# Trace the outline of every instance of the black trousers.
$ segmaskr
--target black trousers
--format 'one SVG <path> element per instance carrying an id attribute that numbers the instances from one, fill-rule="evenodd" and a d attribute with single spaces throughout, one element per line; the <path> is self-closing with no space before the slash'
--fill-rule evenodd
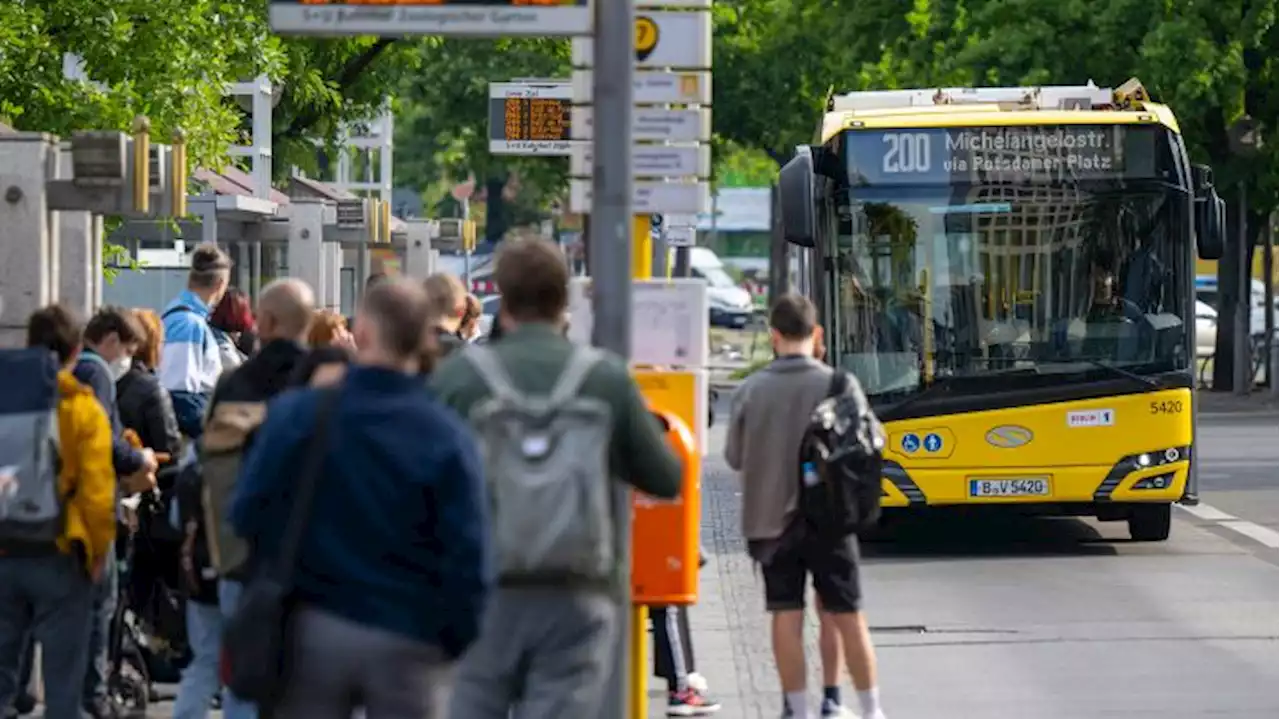
<path id="1" fill-rule="evenodd" d="M 650 606 L 649 613 L 653 629 L 654 647 L 654 675 L 667 681 L 669 690 L 676 691 L 680 680 L 684 679 L 687 675 L 696 671 L 694 661 L 690 626 L 687 606 Z"/>

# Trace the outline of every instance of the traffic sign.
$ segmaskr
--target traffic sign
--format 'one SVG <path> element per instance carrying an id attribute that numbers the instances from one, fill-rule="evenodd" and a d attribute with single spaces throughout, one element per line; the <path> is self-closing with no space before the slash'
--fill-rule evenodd
<path id="1" fill-rule="evenodd" d="M 393 0 L 335 2 L 310 0 L 269 0 L 269 26 L 276 33 L 294 35 L 343 36 L 359 35 L 396 36 L 416 35 L 505 37 L 516 36 L 569 36 L 589 34 L 592 29 L 592 11 L 588 0 L 556 0 L 532 4 L 527 0 Z"/>
<path id="2" fill-rule="evenodd" d="M 709 184 L 705 182 L 679 182 L 637 181 L 633 183 L 632 211 L 636 214 L 646 214 L 671 212 L 684 213 L 697 213 L 705 210 L 710 204 Z M 592 199 L 592 181 L 587 179 L 571 179 L 570 184 L 570 211 L 576 213 L 586 213 L 591 211 Z"/>
<path id="3" fill-rule="evenodd" d="M 665 223 L 667 228 L 678 227 L 696 227 L 698 223 L 698 218 L 696 214 L 689 214 L 667 213 L 665 216 Z"/>
<path id="4" fill-rule="evenodd" d="M 699 69 L 711 68 L 712 62 L 712 21 L 710 12 L 642 11 L 636 16 L 635 45 L 638 67 L 665 67 Z M 591 67 L 594 63 L 593 38 L 579 37 L 572 40 L 571 64 L 575 67 Z"/>
<path id="5" fill-rule="evenodd" d="M 675 247 L 689 247 L 696 244 L 696 228 L 689 226 L 667 227 L 663 233 L 664 239 L 668 246 Z"/>
<path id="6" fill-rule="evenodd" d="M 679 72 L 673 73 L 650 71 L 635 71 L 633 78 L 633 102 L 637 104 L 690 104 L 711 105 L 711 73 L 706 71 Z M 575 70 L 572 74 L 572 99 L 575 104 L 592 104 L 592 70 Z"/>
<path id="7" fill-rule="evenodd" d="M 705 142 L 711 140 L 711 114 L 709 109 L 674 109 L 636 108 L 632 115 L 632 139 L 638 141 Z M 570 129 L 571 138 L 575 140 L 590 140 L 593 135 L 592 109 L 588 107 L 574 107 L 571 112 Z"/>
<path id="8" fill-rule="evenodd" d="M 634 177 L 709 177 L 711 173 L 711 153 L 709 145 L 667 145 L 651 144 L 633 146 L 632 157 L 632 173 Z M 592 175 L 593 156 L 592 143 L 572 143 L 570 159 L 570 176 L 587 177 Z"/>
<path id="9" fill-rule="evenodd" d="M 489 94 L 489 150 L 494 154 L 564 156 L 570 153 L 570 106 L 572 90 L 567 82 L 555 83 L 491 83 Z"/>

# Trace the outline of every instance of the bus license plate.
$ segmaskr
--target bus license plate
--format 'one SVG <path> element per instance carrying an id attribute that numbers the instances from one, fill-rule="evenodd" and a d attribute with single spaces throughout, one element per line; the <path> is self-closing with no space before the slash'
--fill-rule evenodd
<path id="1" fill-rule="evenodd" d="M 976 479 L 969 479 L 969 496 L 977 498 L 1022 497 L 1047 497 L 1051 495 L 1051 489 L 1049 479 L 1045 477 L 1035 477 L 1033 478 Z"/>

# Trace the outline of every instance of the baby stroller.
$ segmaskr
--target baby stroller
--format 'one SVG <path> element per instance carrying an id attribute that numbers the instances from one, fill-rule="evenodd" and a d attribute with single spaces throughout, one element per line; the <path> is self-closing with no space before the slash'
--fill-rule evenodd
<path id="1" fill-rule="evenodd" d="M 119 597 L 110 636 L 109 655 L 110 660 L 109 693 L 120 717 L 144 717 L 148 704 L 161 699 L 153 688 L 155 683 L 176 683 L 191 654 L 187 643 L 183 601 L 178 581 L 178 535 L 167 523 L 164 499 L 157 493 L 146 493 L 125 502 L 135 521 L 122 530 L 118 552 L 122 569 Z"/>

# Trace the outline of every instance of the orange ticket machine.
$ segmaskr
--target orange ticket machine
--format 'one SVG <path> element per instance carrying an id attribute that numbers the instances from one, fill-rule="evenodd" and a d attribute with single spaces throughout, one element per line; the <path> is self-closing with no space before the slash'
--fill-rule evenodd
<path id="1" fill-rule="evenodd" d="M 690 605 L 696 603 L 700 548 L 699 534 L 701 497 L 700 484 L 701 457 L 698 444 L 688 424 L 675 413 L 654 408 L 651 402 L 651 409 L 665 427 L 667 441 L 684 466 L 681 496 L 673 500 L 660 500 L 639 492 L 633 492 L 632 557 L 632 602 L 637 605 Z"/>

